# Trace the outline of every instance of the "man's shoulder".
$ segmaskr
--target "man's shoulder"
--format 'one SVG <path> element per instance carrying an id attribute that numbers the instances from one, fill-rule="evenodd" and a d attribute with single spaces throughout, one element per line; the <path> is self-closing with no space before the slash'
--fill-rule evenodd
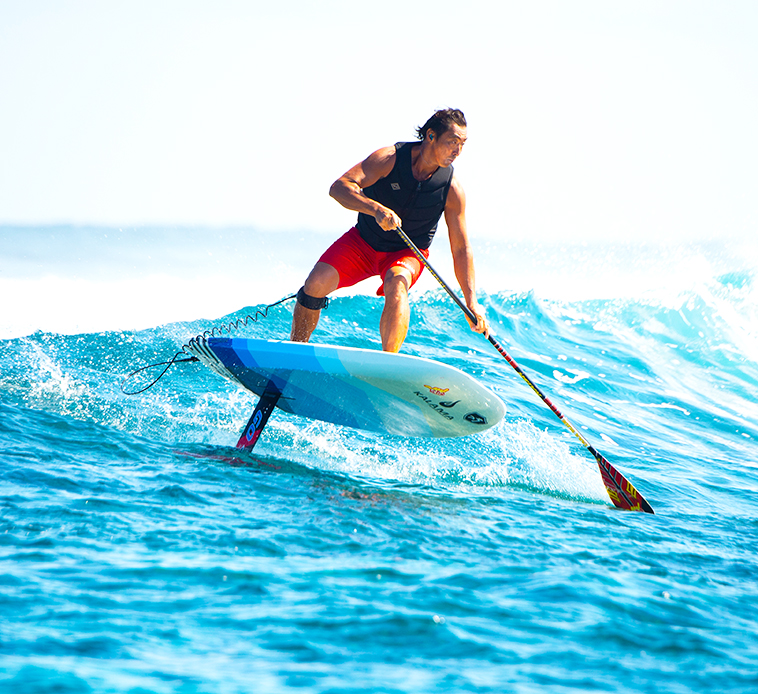
<path id="1" fill-rule="evenodd" d="M 394 160 L 396 156 L 397 152 L 397 145 L 391 145 L 389 146 L 381 147 L 370 154 L 368 158 L 373 158 L 377 161 L 385 161 L 390 159 Z"/>
<path id="2" fill-rule="evenodd" d="M 395 164 L 397 157 L 396 149 L 394 145 L 383 147 L 371 153 L 363 162 L 364 171 L 373 175 L 372 177 L 383 178 L 390 174 Z"/>
<path id="3" fill-rule="evenodd" d="M 384 161 L 395 160 L 398 154 L 404 155 L 410 153 L 414 146 L 420 146 L 421 143 L 417 141 L 411 141 L 409 142 L 398 142 L 393 145 L 382 147 L 371 153 L 367 159 L 373 159 L 377 161 Z"/>

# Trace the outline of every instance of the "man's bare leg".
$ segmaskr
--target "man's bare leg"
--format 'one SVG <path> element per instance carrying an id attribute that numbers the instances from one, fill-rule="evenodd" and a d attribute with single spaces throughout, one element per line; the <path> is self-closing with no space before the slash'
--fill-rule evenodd
<path id="1" fill-rule="evenodd" d="M 393 266 L 385 276 L 384 286 L 385 304 L 380 323 L 380 332 L 382 340 L 382 347 L 384 351 L 393 352 L 398 352 L 402 346 L 408 331 L 410 316 L 408 296 L 408 290 L 411 284 L 411 273 L 403 266 Z"/>
<path id="2" fill-rule="evenodd" d="M 336 289 L 339 283 L 339 274 L 335 268 L 327 263 L 317 262 L 305 283 L 304 287 L 305 293 L 314 298 L 323 298 Z M 308 342 L 319 321 L 320 310 L 307 309 L 297 301 L 294 309 L 290 340 L 298 342 Z"/>

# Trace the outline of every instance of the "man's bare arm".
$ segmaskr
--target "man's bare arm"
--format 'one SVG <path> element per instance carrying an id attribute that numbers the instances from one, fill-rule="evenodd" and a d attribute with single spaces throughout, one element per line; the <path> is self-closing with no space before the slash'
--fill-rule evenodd
<path id="1" fill-rule="evenodd" d="M 330 189 L 330 195 L 344 207 L 350 210 L 373 216 L 382 229 L 389 231 L 401 225 L 401 220 L 394 211 L 365 196 L 362 191 L 390 173 L 395 163 L 396 154 L 394 145 L 376 150 L 364 160 L 354 166 L 333 183 Z"/>
<path id="2" fill-rule="evenodd" d="M 444 214 L 449 236 L 455 274 L 464 296 L 466 304 L 477 317 L 477 325 L 471 328 L 486 335 L 489 331 L 489 327 L 476 297 L 475 275 L 473 253 L 468 239 L 465 215 L 466 198 L 462 187 L 454 176 L 449 191 Z"/>

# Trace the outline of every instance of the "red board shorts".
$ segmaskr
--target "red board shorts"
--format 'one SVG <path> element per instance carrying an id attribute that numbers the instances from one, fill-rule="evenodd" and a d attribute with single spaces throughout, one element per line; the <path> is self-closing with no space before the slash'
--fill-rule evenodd
<path id="1" fill-rule="evenodd" d="M 348 287 L 370 277 L 378 275 L 382 278 L 382 283 L 376 293 L 379 297 L 384 295 L 383 285 L 386 273 L 394 266 L 403 266 L 411 272 L 411 287 L 419 279 L 424 267 L 410 249 L 388 252 L 375 251 L 361 236 L 357 228 L 353 227 L 329 247 L 320 258 L 319 262 L 327 263 L 336 269 L 339 275 L 339 288 Z M 426 249 L 421 249 L 421 253 L 427 258 L 430 252 Z"/>

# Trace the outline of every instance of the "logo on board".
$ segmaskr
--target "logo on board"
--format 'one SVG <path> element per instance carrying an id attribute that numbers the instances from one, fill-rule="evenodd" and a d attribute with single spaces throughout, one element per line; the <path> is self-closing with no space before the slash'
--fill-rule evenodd
<path id="1" fill-rule="evenodd" d="M 428 389 L 431 394 L 438 396 L 444 396 L 449 390 L 449 388 L 442 388 L 426 385 L 423 386 Z"/>
<path id="2" fill-rule="evenodd" d="M 432 409 L 438 414 L 444 418 L 449 421 L 453 421 L 454 417 L 443 409 L 428 396 L 420 391 L 415 391 L 414 395 L 424 402 Z M 427 388 L 430 386 L 426 386 Z"/>

